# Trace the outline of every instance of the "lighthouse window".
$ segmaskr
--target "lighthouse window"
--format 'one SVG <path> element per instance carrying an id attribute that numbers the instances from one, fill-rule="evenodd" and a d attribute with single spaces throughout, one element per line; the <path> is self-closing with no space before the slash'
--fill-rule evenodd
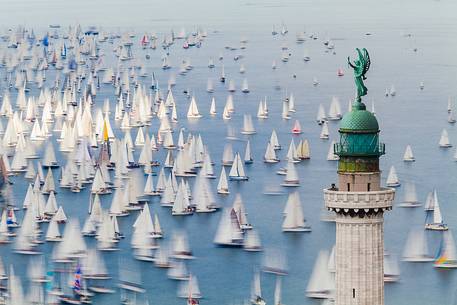
<path id="1" fill-rule="evenodd" d="M 350 191 L 350 183 L 347 183 L 347 191 Z"/>
<path id="2" fill-rule="evenodd" d="M 371 183 L 368 183 L 367 186 L 367 190 L 369 193 L 370 189 Z"/>
<path id="3" fill-rule="evenodd" d="M 352 290 L 353 298 L 355 298 L 356 293 L 355 289 Z"/>

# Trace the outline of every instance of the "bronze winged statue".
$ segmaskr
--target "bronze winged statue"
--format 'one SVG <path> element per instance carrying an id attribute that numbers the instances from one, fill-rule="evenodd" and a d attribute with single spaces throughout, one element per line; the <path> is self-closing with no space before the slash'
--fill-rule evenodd
<path id="1" fill-rule="evenodd" d="M 369 69 L 370 65 L 370 58 L 367 50 L 364 47 L 361 51 L 359 48 L 355 48 L 358 54 L 358 58 L 352 64 L 349 56 L 348 61 L 349 66 L 353 68 L 354 72 L 354 77 L 357 90 L 357 95 L 356 100 L 360 102 L 361 101 L 361 97 L 366 95 L 368 90 L 364 84 L 363 80 L 366 80 L 366 76 L 365 76 Z"/>

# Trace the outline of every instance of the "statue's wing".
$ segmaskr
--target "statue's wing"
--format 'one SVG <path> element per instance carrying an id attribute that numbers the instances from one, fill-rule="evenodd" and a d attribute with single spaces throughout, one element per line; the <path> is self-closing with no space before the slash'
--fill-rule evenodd
<path id="1" fill-rule="evenodd" d="M 365 64 L 364 67 L 363 75 L 365 75 L 368 71 L 370 67 L 371 63 L 371 61 L 369 55 L 369 54 L 366 48 L 363 48 L 363 60 Z"/>

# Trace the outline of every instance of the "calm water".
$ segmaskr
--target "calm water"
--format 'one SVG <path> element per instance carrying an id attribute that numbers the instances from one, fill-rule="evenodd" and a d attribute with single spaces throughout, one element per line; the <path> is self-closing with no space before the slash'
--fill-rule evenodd
<path id="1" fill-rule="evenodd" d="M 432 188 L 437 188 L 444 218 L 452 230 L 457 228 L 456 182 L 457 164 L 451 159 L 455 149 L 442 150 L 437 146 L 441 130 L 447 128 L 452 143 L 457 144 L 457 127 L 448 125 L 446 109 L 448 96 L 456 98 L 455 79 L 457 64 L 456 22 L 451 18 L 456 5 L 449 1 L 392 2 L 353 1 L 344 6 L 334 1 L 278 1 L 262 2 L 258 1 L 225 3 L 174 1 L 152 5 L 147 1 L 124 2 L 104 1 L 94 4 L 88 1 L 62 2 L 44 0 L 31 3 L 27 1 L 2 2 L 2 28 L 22 23 L 41 28 L 49 23 L 79 22 L 133 30 L 141 35 L 145 29 L 160 32 L 196 24 L 206 26 L 209 34 L 202 48 L 185 50 L 178 45 L 172 48 L 170 57 L 173 68 L 165 72 L 160 69 L 162 50 L 151 51 L 151 59 L 146 62 L 144 50 L 135 50 L 135 55 L 143 60 L 149 73 L 154 71 L 164 89 L 170 73 L 177 74 L 179 62 L 188 57 L 195 68 L 186 76 L 177 76 L 177 83 L 173 90 L 178 104 L 179 121 L 174 130 L 184 127 L 194 134 L 200 133 L 210 152 L 218 174 L 228 125 L 240 130 L 244 113 L 256 114 L 259 100 L 267 95 L 271 117 L 263 121 L 253 119 L 258 134 L 247 137 L 239 135 L 241 141 L 233 141 L 234 150 L 244 152 L 245 139 L 250 139 L 255 163 L 247 167 L 249 182 L 230 183 L 230 197 L 217 197 L 223 206 L 231 206 L 235 193 L 241 193 L 251 222 L 259 232 L 264 248 L 280 248 L 287 256 L 290 274 L 283 279 L 283 304 L 318 304 L 305 296 L 305 289 L 318 251 L 331 248 L 334 242 L 334 224 L 319 221 L 323 203 L 322 189 L 336 180 L 336 163 L 325 160 L 330 141 L 319 140 L 320 128 L 314 121 L 319 103 L 323 103 L 327 110 L 333 95 L 338 96 L 344 110 L 354 91 L 352 78 L 345 64 L 347 55 L 354 55 L 354 47 L 366 47 L 371 52 L 372 64 L 367 83 L 369 90 L 366 102 L 374 101 L 387 151 L 381 162 L 383 171 L 395 164 L 401 182 L 414 181 L 421 202 Z M 237 249 L 217 248 L 212 242 L 221 213 L 180 218 L 172 217 L 169 209 L 161 207 L 157 199 L 152 199 L 150 209 L 158 213 L 165 233 L 165 241 L 170 239 L 173 231 L 179 228 L 187 231 L 191 247 L 196 257 L 187 267 L 198 277 L 203 297 L 202 304 L 227 304 L 239 302 L 249 297 L 252 270 L 261 264 L 262 255 Z M 274 172 L 285 163 L 266 165 L 261 161 L 272 129 L 276 129 L 281 144 L 287 148 L 292 136 L 289 132 L 295 118 L 299 119 L 311 147 L 312 160 L 298 164 L 301 183 L 299 189 L 305 215 L 313 230 L 306 234 L 285 234 L 281 232 L 282 212 L 287 196 L 268 196 L 261 194 L 264 187 L 277 186 L 283 179 Z M 431 264 L 415 264 L 401 263 L 401 282 L 386 285 L 386 305 L 413 304 L 453 304 L 457 277 L 455 271 L 434 269 Z M 130 217 L 119 219 L 121 230 L 128 236 L 120 244 L 121 252 L 103 254 L 110 271 L 116 276 L 119 256 L 139 268 L 151 304 L 184 304 L 184 300 L 176 298 L 177 283 L 167 279 L 166 270 L 155 268 L 152 264 L 134 261 L 130 249 L 130 228 L 136 216 L 135 212 Z M 386 249 L 400 257 L 410 228 L 423 225 L 425 216 L 422 208 L 412 209 L 396 208 L 385 217 Z M 228 93 L 225 87 L 215 81 L 215 92 L 211 95 L 205 91 L 208 76 L 218 80 L 220 63 L 216 61 L 216 69 L 207 69 L 208 57 L 217 58 L 220 52 L 224 53 L 227 78 L 235 80 L 238 89 L 244 76 L 248 78 L 251 92 L 243 95 L 239 90 L 234 95 L 236 111 L 231 121 L 223 122 L 220 116 Z M 84 220 L 87 215 L 88 189 L 76 195 L 60 188 L 57 199 L 69 216 Z M 2 245 L 0 251 L 6 265 L 12 263 L 19 274 L 25 274 L 28 257 L 12 254 L 11 247 Z M 185 117 L 188 101 L 181 91 L 188 88 L 195 93 L 199 108 L 205 117 L 190 122 Z M 297 111 L 289 122 L 281 119 L 282 100 L 287 92 L 295 94 Z M 248 48 L 241 52 L 245 57 L 238 62 L 231 60 L 236 53 L 223 49 L 227 45 L 238 45 L 242 35 L 249 39 Z M 16 205 L 21 206 L 28 183 L 21 177 L 14 177 L 14 196 Z M 262 274 L 262 289 L 268 304 L 273 301 L 274 277 Z M 308 32 L 318 33 L 320 40 L 295 44 L 295 33 L 305 27 Z M 271 37 L 271 24 L 279 24 L 283 20 L 288 24 L 289 34 L 285 37 Z M 95 102 L 99 107 L 106 96 L 114 102 L 112 86 L 102 85 Z M 402 155 L 407 144 L 411 144 L 417 160 L 414 164 L 403 164 Z M 96 297 L 94 304 L 119 304 L 118 294 Z M 325 53 L 321 40 L 327 36 L 335 40 L 336 54 Z M 288 63 L 282 63 L 280 45 L 287 41 L 292 55 Z M 439 233 L 428 233 L 429 247 L 435 252 L 440 240 Z M 214 119 L 208 115 L 211 96 L 216 96 L 218 114 Z M 398 91 L 395 97 L 384 98 L 384 92 L 393 83 Z M 330 122 L 330 139 L 336 139 L 338 122 Z M 310 51 L 311 61 L 305 64 L 302 59 L 304 45 Z M 111 195 L 102 197 L 103 207 L 109 208 Z M 339 66 L 348 72 L 341 78 L 335 76 Z M 53 245 L 46 244 L 40 247 L 49 255 Z M 398 188 L 396 202 L 402 200 L 404 189 Z M 246 66 L 245 76 L 238 73 L 240 62 Z M 104 45 L 107 55 L 112 58 L 111 45 Z M 148 133 L 157 129 L 159 123 L 155 119 Z M 320 84 L 316 88 L 312 84 L 313 77 L 318 77 Z M 161 150 L 155 157 L 162 162 L 165 155 Z M 271 62 L 277 60 L 278 70 L 272 71 Z M 48 76 L 47 85 L 55 78 L 52 71 Z M 419 91 L 420 81 L 425 82 L 425 90 Z M 407 32 L 414 34 L 409 39 L 401 35 Z M 16 91 L 9 92 L 14 103 Z M 286 153 L 284 149 L 279 154 L 283 160 Z M 30 93 L 37 96 L 39 92 L 35 89 Z M 88 239 L 88 244 L 93 246 L 95 241 Z M 282 90 L 273 89 L 279 83 Z M 374 35 L 365 37 L 367 30 Z M 210 181 L 215 189 L 217 181 Z"/>

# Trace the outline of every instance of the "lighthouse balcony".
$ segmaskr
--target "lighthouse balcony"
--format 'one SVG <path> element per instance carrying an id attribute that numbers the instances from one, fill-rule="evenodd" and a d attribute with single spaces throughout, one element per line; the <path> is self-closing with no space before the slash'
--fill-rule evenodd
<path id="1" fill-rule="evenodd" d="M 335 210 L 337 213 L 340 210 L 355 210 L 356 214 L 360 210 L 391 210 L 393 201 L 394 201 L 395 191 L 390 188 L 382 188 L 378 191 L 360 192 L 354 192 L 340 191 L 336 188 L 324 189 L 324 195 L 325 207 L 331 210 Z"/>

